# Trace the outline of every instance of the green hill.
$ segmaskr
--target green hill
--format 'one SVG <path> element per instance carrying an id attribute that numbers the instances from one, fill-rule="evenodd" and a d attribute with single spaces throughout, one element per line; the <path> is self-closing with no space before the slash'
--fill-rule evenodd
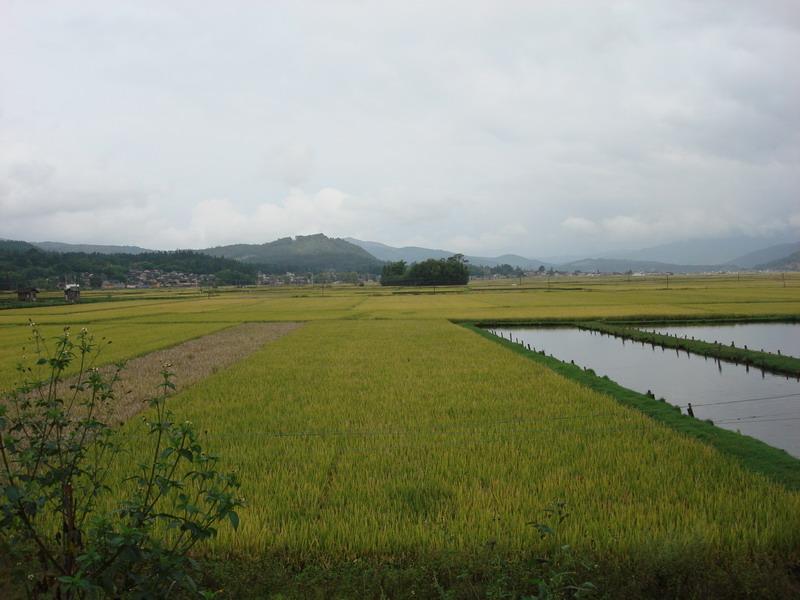
<path id="1" fill-rule="evenodd" d="M 321 233 L 312 235 L 282 238 L 265 244 L 238 244 L 205 249 L 200 252 L 214 256 L 234 259 L 247 263 L 257 265 L 263 270 L 275 273 L 290 272 L 321 272 L 330 270 L 341 272 L 379 273 L 383 263 L 362 248 L 343 239 L 328 237 Z"/>
<path id="2" fill-rule="evenodd" d="M 35 248 L 33 245 L 27 242 L 23 241 L 10 240 L 0 239 L 0 252 L 7 253 L 22 253 Z"/>

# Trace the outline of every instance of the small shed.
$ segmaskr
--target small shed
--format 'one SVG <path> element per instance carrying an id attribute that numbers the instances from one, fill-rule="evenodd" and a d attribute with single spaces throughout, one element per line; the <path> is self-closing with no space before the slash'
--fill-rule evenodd
<path id="1" fill-rule="evenodd" d="M 27 302 L 35 302 L 37 299 L 38 289 L 33 287 L 19 287 L 17 293 L 18 301 Z"/>
<path id="2" fill-rule="evenodd" d="M 66 302 L 73 303 L 80 301 L 80 286 L 77 284 L 69 284 L 64 287 L 64 298 Z"/>

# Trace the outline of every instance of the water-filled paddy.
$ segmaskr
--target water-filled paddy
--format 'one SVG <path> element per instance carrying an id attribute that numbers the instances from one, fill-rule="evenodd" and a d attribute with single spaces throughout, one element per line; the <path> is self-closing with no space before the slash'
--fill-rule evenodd
<path id="1" fill-rule="evenodd" d="M 642 393 L 650 391 L 658 398 L 662 397 L 685 412 L 690 402 L 696 418 L 713 420 L 716 425 L 757 438 L 800 457 L 800 383 L 795 379 L 695 355 L 574 328 L 491 328 L 495 334 L 514 339 L 566 362 L 574 361 L 577 365 L 593 369 L 598 375 L 606 375 L 619 384 Z"/>
<path id="2" fill-rule="evenodd" d="M 800 323 L 743 323 L 724 325 L 676 325 L 653 327 L 645 327 L 649 331 L 681 337 L 687 337 L 710 342 L 718 342 L 728 345 L 732 342 L 739 348 L 746 346 L 751 350 L 762 350 L 774 353 L 778 352 L 800 358 Z"/>

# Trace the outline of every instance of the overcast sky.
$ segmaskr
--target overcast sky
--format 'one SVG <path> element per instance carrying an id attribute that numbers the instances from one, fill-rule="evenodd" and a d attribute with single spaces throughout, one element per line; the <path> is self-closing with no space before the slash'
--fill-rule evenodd
<path id="1" fill-rule="evenodd" d="M 536 257 L 739 233 L 800 235 L 800 1 L 553 1 L 293 2 L 215 1 L 0 0 L 0 238 L 129 244 L 155 248 L 198 247 L 236 242 L 262 243 L 283 236 L 319 232 L 401 245 L 433 246 L 476 254 L 514 252 Z"/>

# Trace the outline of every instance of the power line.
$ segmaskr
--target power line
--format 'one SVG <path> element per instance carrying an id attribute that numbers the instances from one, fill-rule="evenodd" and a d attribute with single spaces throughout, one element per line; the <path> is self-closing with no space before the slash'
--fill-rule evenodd
<path id="1" fill-rule="evenodd" d="M 765 401 L 790 398 L 800 396 L 800 393 L 793 393 L 789 394 L 751 398 L 716 402 L 692 404 L 693 407 L 719 405 L 732 404 L 759 401 Z M 686 408 L 688 405 L 678 405 L 682 408 Z"/>
<path id="2" fill-rule="evenodd" d="M 738 418 L 715 421 L 715 424 L 726 424 L 743 423 L 747 424 L 752 423 L 771 422 L 800 420 L 800 417 L 790 417 L 768 418 L 763 418 L 760 416 L 754 416 L 750 417 L 742 417 Z M 763 417 L 769 417 L 768 415 L 764 415 Z"/>

